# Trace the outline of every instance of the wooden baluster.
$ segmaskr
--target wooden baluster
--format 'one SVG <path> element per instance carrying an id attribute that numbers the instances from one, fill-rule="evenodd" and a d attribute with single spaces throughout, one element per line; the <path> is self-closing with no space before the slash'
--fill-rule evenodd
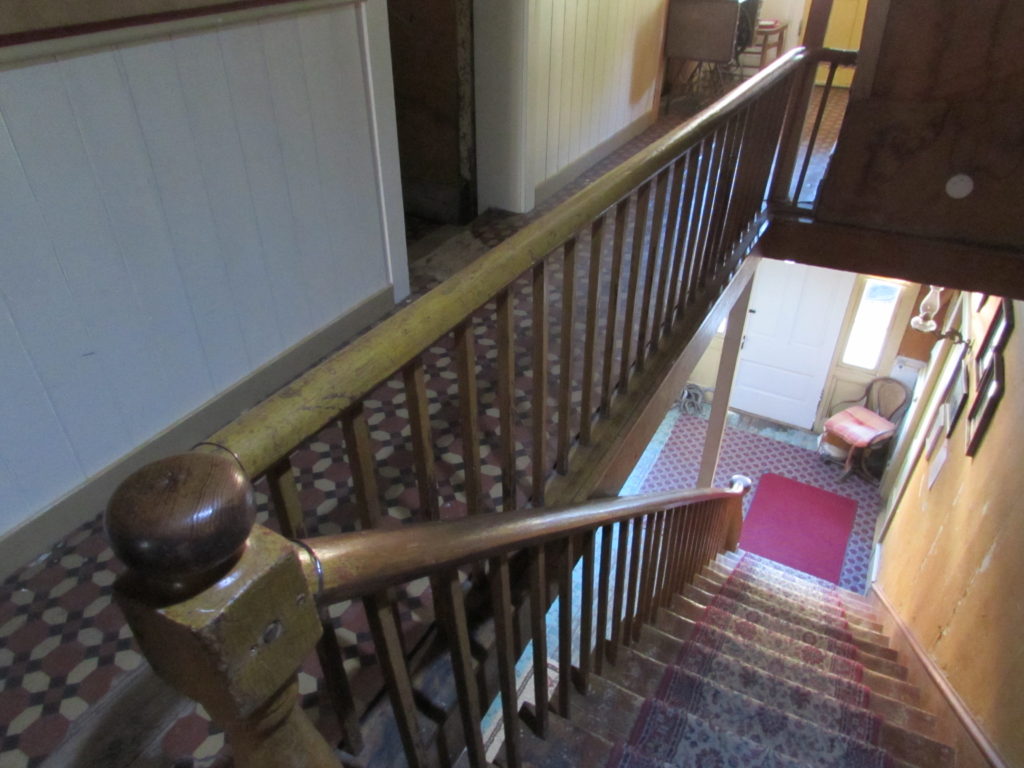
<path id="1" fill-rule="evenodd" d="M 838 66 L 838 62 L 831 62 L 826 81 L 819 103 L 813 123 L 812 128 L 799 175 L 793 200 L 798 203 L 800 198 L 823 118 L 834 79 Z"/>
<path id="2" fill-rule="evenodd" d="M 596 337 L 601 278 L 601 273 L 605 214 L 601 214 L 591 225 L 591 244 L 588 283 L 587 309 L 582 380 L 582 391 L 580 425 L 580 441 L 582 445 L 589 445 L 594 414 L 593 399 L 596 347 Z"/>
<path id="3" fill-rule="evenodd" d="M 340 645 L 326 605 L 320 605 L 317 610 L 323 632 L 316 646 L 318 658 L 324 677 L 326 691 L 341 728 L 344 743 L 351 754 L 355 755 L 361 752 L 364 745 L 358 713 L 347 671 L 344 667 Z"/>
<path id="4" fill-rule="evenodd" d="M 632 529 L 630 563 L 629 582 L 626 594 L 627 604 L 622 633 L 622 643 L 627 646 L 632 645 L 633 629 L 638 613 L 638 600 L 640 584 L 640 577 L 641 557 L 645 528 L 642 517 L 637 517 L 632 519 Z"/>
<path id="5" fill-rule="evenodd" d="M 542 260 L 534 266 L 532 273 L 532 326 L 533 332 L 532 379 L 532 487 L 533 503 L 535 507 L 542 507 L 544 503 L 548 467 L 547 456 L 547 385 L 548 363 L 548 331 L 546 261 Z"/>
<path id="6" fill-rule="evenodd" d="M 515 438 L 514 429 L 515 417 L 514 386 L 516 373 L 515 368 L 512 311 L 512 296 L 507 288 L 497 296 L 498 389 L 497 393 L 500 424 L 500 436 L 502 471 L 502 511 L 511 511 L 517 508 L 516 465 Z"/>
<path id="7" fill-rule="evenodd" d="M 677 263 L 675 258 L 677 237 L 679 232 L 679 224 L 682 216 L 679 207 L 682 194 L 686 160 L 685 154 L 672 165 L 672 185 L 667 210 L 667 222 L 663 247 L 657 297 L 654 303 L 654 316 L 651 334 L 651 350 L 657 350 L 665 325 L 664 319 L 670 311 L 669 303 L 672 292 L 670 281 L 674 281 L 678 276 L 674 269 Z"/>
<path id="8" fill-rule="evenodd" d="M 699 289 L 703 291 L 710 281 L 714 256 L 712 251 L 714 231 L 721 204 L 721 179 L 726 161 L 726 152 L 728 140 L 728 129 L 729 125 L 728 121 L 718 127 L 715 131 L 715 141 L 712 156 L 712 171 L 709 180 L 709 190 L 708 213 L 702 229 L 702 239 L 700 253 L 700 265 L 697 275 Z"/>
<path id="9" fill-rule="evenodd" d="M 393 603 L 386 591 L 363 597 L 363 603 L 390 699 L 396 723 L 409 765 L 426 766 L 420 741 L 418 719 L 413 697 L 413 690 L 407 666 L 400 627 L 397 621 Z"/>
<path id="10" fill-rule="evenodd" d="M 705 211 L 708 200 L 709 181 L 712 165 L 713 134 L 701 140 L 698 156 L 699 160 L 695 182 L 694 198 L 691 204 L 691 223 L 685 258 L 686 278 L 686 289 L 685 298 L 682 302 L 683 307 L 688 306 L 695 299 L 699 289 L 698 278 L 700 267 L 700 244 L 704 223 Z"/>
<path id="11" fill-rule="evenodd" d="M 192 453 L 156 461 L 127 477 L 110 500 L 105 521 L 112 548 L 128 569 L 114 585 L 114 594 L 139 645 L 155 672 L 180 692 L 202 703 L 216 723 L 225 729 L 237 765 L 256 768 L 335 768 L 340 765 L 335 753 L 300 709 L 297 688 L 297 671 L 320 635 L 321 624 L 293 544 L 271 530 L 254 524 L 256 510 L 252 486 L 233 460 L 217 455 Z"/>
<path id="12" fill-rule="evenodd" d="M 618 647 L 622 643 L 623 633 L 623 611 L 625 599 L 625 585 L 628 553 L 627 546 L 630 525 L 628 521 L 617 523 L 618 533 L 615 579 L 610 642 L 607 647 L 608 651 L 608 659 L 612 664 L 616 664 Z"/>
<path id="13" fill-rule="evenodd" d="M 682 315 L 688 296 L 687 282 L 691 271 L 689 260 L 689 252 L 693 229 L 694 210 L 698 187 L 697 183 L 700 167 L 700 153 L 691 148 L 684 156 L 686 167 L 679 222 L 676 240 L 669 294 L 665 317 L 665 333 L 669 333 L 677 317 Z"/>
<path id="14" fill-rule="evenodd" d="M 763 98 L 754 104 L 750 110 L 748 131 L 741 158 L 741 177 L 737 184 L 737 193 L 736 206 L 738 223 L 741 227 L 739 237 L 745 236 L 761 208 L 766 190 L 766 184 L 762 169 L 766 166 L 767 161 L 760 154 L 768 151 L 774 156 L 774 147 L 769 148 L 770 138 L 777 128 L 768 118 L 767 109 L 770 105 L 767 99 Z"/>
<path id="15" fill-rule="evenodd" d="M 411 438 L 420 504 L 428 520 L 440 520 L 440 514 L 435 465 L 433 454 L 424 368 L 421 358 L 417 359 L 403 369 L 403 378 L 410 424 Z"/>
<path id="16" fill-rule="evenodd" d="M 657 521 L 656 554 L 658 565 L 652 590 L 651 600 L 646 617 L 646 621 L 651 621 L 661 600 L 667 578 L 670 550 L 671 527 L 669 517 L 669 510 L 658 513 Z"/>
<path id="17" fill-rule="evenodd" d="M 652 599 L 652 593 L 654 586 L 654 577 L 657 566 L 657 560 L 655 543 L 658 532 L 657 515 L 651 514 L 644 517 L 644 522 L 646 533 L 644 544 L 643 565 L 641 575 L 637 615 L 632 626 L 632 636 L 634 640 L 639 640 L 642 625 L 649 617 Z"/>
<path id="18" fill-rule="evenodd" d="M 271 467 L 266 476 L 274 512 L 282 533 L 286 538 L 295 539 L 306 535 L 304 526 L 302 505 L 299 497 L 290 459 L 286 456 Z"/>
<path id="19" fill-rule="evenodd" d="M 519 768 L 521 764 L 518 703 L 515 667 L 516 655 L 513 634 L 513 617 L 508 560 L 506 556 L 498 556 L 489 561 L 491 601 L 494 613 L 499 685 L 501 693 L 503 726 L 505 737 L 504 747 L 505 763 L 509 768 Z"/>
<path id="20" fill-rule="evenodd" d="M 609 280 L 608 307 L 605 326 L 605 343 L 602 380 L 601 414 L 606 417 L 609 415 L 613 390 L 612 375 L 614 358 L 618 299 L 620 289 L 621 273 L 624 245 L 624 233 L 629 204 L 628 198 L 619 202 L 616 207 L 615 230 L 613 238 L 612 261 Z"/>
<path id="21" fill-rule="evenodd" d="M 699 504 L 690 504 L 687 509 L 685 523 L 683 554 L 679 576 L 674 590 L 678 593 L 682 591 L 684 587 L 690 580 L 692 573 L 692 566 L 695 559 L 694 553 L 697 537 L 697 525 L 699 513 Z"/>
<path id="22" fill-rule="evenodd" d="M 592 663 L 594 601 L 595 552 L 594 532 L 590 531 L 582 536 L 583 567 L 582 571 L 581 616 L 579 658 L 579 674 L 575 681 L 579 690 L 586 695 L 589 689 L 589 676 Z"/>
<path id="23" fill-rule="evenodd" d="M 738 158 L 745 128 L 745 111 L 736 115 L 727 123 L 728 135 L 726 144 L 724 165 L 720 183 L 719 197 L 720 201 L 712 235 L 712 278 L 716 277 L 731 253 L 731 242 L 728 238 L 728 227 L 734 212 L 735 205 L 734 192 L 738 168 Z"/>
<path id="24" fill-rule="evenodd" d="M 604 661 L 607 653 L 606 649 L 608 644 L 608 608 L 611 594 L 609 585 L 612 565 L 612 551 L 613 527 L 609 525 L 601 528 L 601 557 L 599 569 L 599 574 L 597 612 L 597 626 L 595 652 L 595 671 L 598 675 L 603 672 Z"/>
<path id="25" fill-rule="evenodd" d="M 682 563 L 685 534 L 686 507 L 678 507 L 670 511 L 672 532 L 670 542 L 670 566 L 666 586 L 659 605 L 664 607 L 668 606 L 677 589 Z"/>
<path id="26" fill-rule="evenodd" d="M 374 643 L 387 686 L 400 736 L 408 761 L 423 764 L 417 716 L 414 704 L 401 627 L 394 601 L 387 590 L 362 598 Z M 363 528 L 369 530 L 378 525 L 383 513 L 375 475 L 373 471 L 373 455 L 363 407 L 360 403 L 344 412 L 341 419 L 344 439 L 357 499 L 359 520 Z"/>
<path id="27" fill-rule="evenodd" d="M 650 327 L 652 298 L 654 294 L 654 279 L 657 272 L 664 231 L 664 219 L 668 180 L 671 170 L 667 168 L 658 174 L 655 184 L 654 207 L 650 228 L 650 238 L 647 252 L 646 267 L 638 335 L 636 360 L 637 370 L 642 370 L 647 356 L 648 333 Z"/>
<path id="28" fill-rule="evenodd" d="M 377 526 L 382 516 L 383 512 L 375 474 L 373 469 L 374 457 L 362 402 L 343 413 L 341 420 L 347 455 L 352 474 L 353 484 L 357 499 L 359 521 L 364 529 L 370 529 Z"/>
<path id="29" fill-rule="evenodd" d="M 475 345 L 472 320 L 466 320 L 455 329 L 456 364 L 458 376 L 462 446 L 467 513 L 473 515 L 482 512 L 482 494 L 480 453 L 478 443 L 479 436 Z"/>
<path id="30" fill-rule="evenodd" d="M 480 725 L 482 716 L 472 657 L 462 588 L 456 571 L 450 570 L 431 578 L 435 598 L 438 602 L 451 658 L 452 671 L 454 676 L 460 716 L 465 737 L 470 765 L 476 768 L 487 766 Z"/>
<path id="31" fill-rule="evenodd" d="M 568 537 L 564 543 L 559 563 L 558 582 L 559 607 L 558 612 L 559 640 L 558 660 L 559 678 L 557 694 L 558 700 L 558 713 L 566 719 L 570 718 L 572 678 L 572 639 L 573 635 L 572 608 L 572 574 L 574 559 L 573 537 Z"/>
<path id="32" fill-rule="evenodd" d="M 623 317 L 623 329 L 618 388 L 622 394 L 628 392 L 630 373 L 633 363 L 633 353 L 632 349 L 637 293 L 641 269 L 643 268 L 643 243 L 646 230 L 651 188 L 651 182 L 647 181 L 638 188 L 634 216 L 633 243 L 630 266 L 625 309 Z"/>
<path id="33" fill-rule="evenodd" d="M 548 678 L 546 630 L 547 588 L 544 547 L 539 546 L 530 550 L 529 574 L 530 594 L 530 611 L 532 635 L 535 708 L 534 722 L 531 724 L 536 734 L 542 738 L 546 736 L 548 725 Z"/>
<path id="34" fill-rule="evenodd" d="M 562 304 L 559 374 L 558 432 L 556 467 L 560 474 L 567 474 L 569 467 L 569 456 L 571 432 L 572 363 L 573 357 L 575 298 L 575 265 L 576 239 L 572 238 L 565 243 L 563 251 Z"/>

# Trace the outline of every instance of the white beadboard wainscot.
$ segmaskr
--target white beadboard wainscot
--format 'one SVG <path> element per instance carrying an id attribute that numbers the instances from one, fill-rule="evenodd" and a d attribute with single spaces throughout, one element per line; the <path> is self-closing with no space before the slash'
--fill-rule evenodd
<path id="1" fill-rule="evenodd" d="M 192 31 L 6 65 L 0 72 L 0 418 L 0 533 L 9 531 L 205 403 L 389 286 L 400 299 L 408 293 L 384 0 L 370 0 L 199 31 Z"/>
<path id="2" fill-rule="evenodd" d="M 667 0 L 474 0 L 474 24 L 477 45 L 476 76 L 479 194 L 481 208 L 493 206 L 519 211 L 526 210 L 649 125 L 656 118 L 658 81 Z"/>

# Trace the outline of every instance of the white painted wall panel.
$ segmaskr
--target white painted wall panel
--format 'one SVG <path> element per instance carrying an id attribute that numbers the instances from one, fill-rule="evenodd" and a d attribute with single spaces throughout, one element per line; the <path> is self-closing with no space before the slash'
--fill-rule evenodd
<path id="1" fill-rule="evenodd" d="M 0 533 L 13 527 L 302 339 L 314 333 L 393 281 L 401 299 L 408 287 L 400 204 L 395 136 L 393 106 L 375 103 L 390 96 L 386 20 L 382 0 L 335 8 L 33 62 L 0 71 L 0 392 Z"/>
<path id="2" fill-rule="evenodd" d="M 495 206 L 520 211 L 533 207 L 535 189 L 592 153 L 608 150 L 608 143 L 652 113 L 656 106 L 655 88 L 660 62 L 666 0 L 567 0 L 557 3 L 537 0 L 475 0 L 476 41 L 486 40 L 488 45 L 477 45 L 477 100 L 479 195 L 481 207 Z M 517 56 L 509 57 L 508 47 L 491 43 L 501 37 L 526 40 Z M 522 79 L 526 78 L 525 99 L 493 98 L 493 92 L 516 92 Z M 526 194 L 514 185 L 499 180 L 522 179 Z M 481 131 L 479 127 L 506 126 L 505 130 Z M 526 131 L 510 130 L 524 121 Z"/>

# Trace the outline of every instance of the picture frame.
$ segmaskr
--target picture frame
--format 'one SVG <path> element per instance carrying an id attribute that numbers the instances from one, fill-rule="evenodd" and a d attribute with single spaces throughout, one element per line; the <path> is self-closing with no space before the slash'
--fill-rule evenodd
<path id="1" fill-rule="evenodd" d="M 970 457 L 975 456 L 982 442 L 1005 390 L 1005 370 L 1001 355 L 996 353 L 987 358 L 991 361 L 982 373 L 977 393 L 968 415 L 968 439 L 966 455 Z"/>
<path id="2" fill-rule="evenodd" d="M 995 314 L 989 326 L 979 349 L 979 353 L 993 351 L 1002 352 L 1013 329 L 1014 323 L 1012 304 L 1008 299 L 1001 299 L 998 303 Z"/>
<path id="3" fill-rule="evenodd" d="M 946 408 L 947 429 L 946 434 L 947 438 L 951 436 L 966 406 L 969 396 L 969 384 L 968 367 L 965 359 L 961 357 L 948 388 L 944 401 Z"/>

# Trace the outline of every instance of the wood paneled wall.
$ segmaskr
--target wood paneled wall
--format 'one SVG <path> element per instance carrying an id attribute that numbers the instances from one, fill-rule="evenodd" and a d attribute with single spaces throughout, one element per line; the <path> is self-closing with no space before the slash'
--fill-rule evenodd
<path id="1" fill-rule="evenodd" d="M 386 14 L 381 0 L 29 63 L 0 71 L 0 398 L 0 532 L 15 526 L 107 465 L 391 283 L 404 296 L 407 283 L 395 150 L 387 50 Z"/>
<path id="2" fill-rule="evenodd" d="M 481 209 L 493 205 L 514 210 L 529 210 L 538 187 L 582 162 L 579 172 L 611 150 L 654 117 L 667 0 L 568 0 L 554 3 L 543 0 L 501 0 L 476 0 L 478 136 Z M 503 48 L 483 43 L 498 38 L 511 42 Z"/>

